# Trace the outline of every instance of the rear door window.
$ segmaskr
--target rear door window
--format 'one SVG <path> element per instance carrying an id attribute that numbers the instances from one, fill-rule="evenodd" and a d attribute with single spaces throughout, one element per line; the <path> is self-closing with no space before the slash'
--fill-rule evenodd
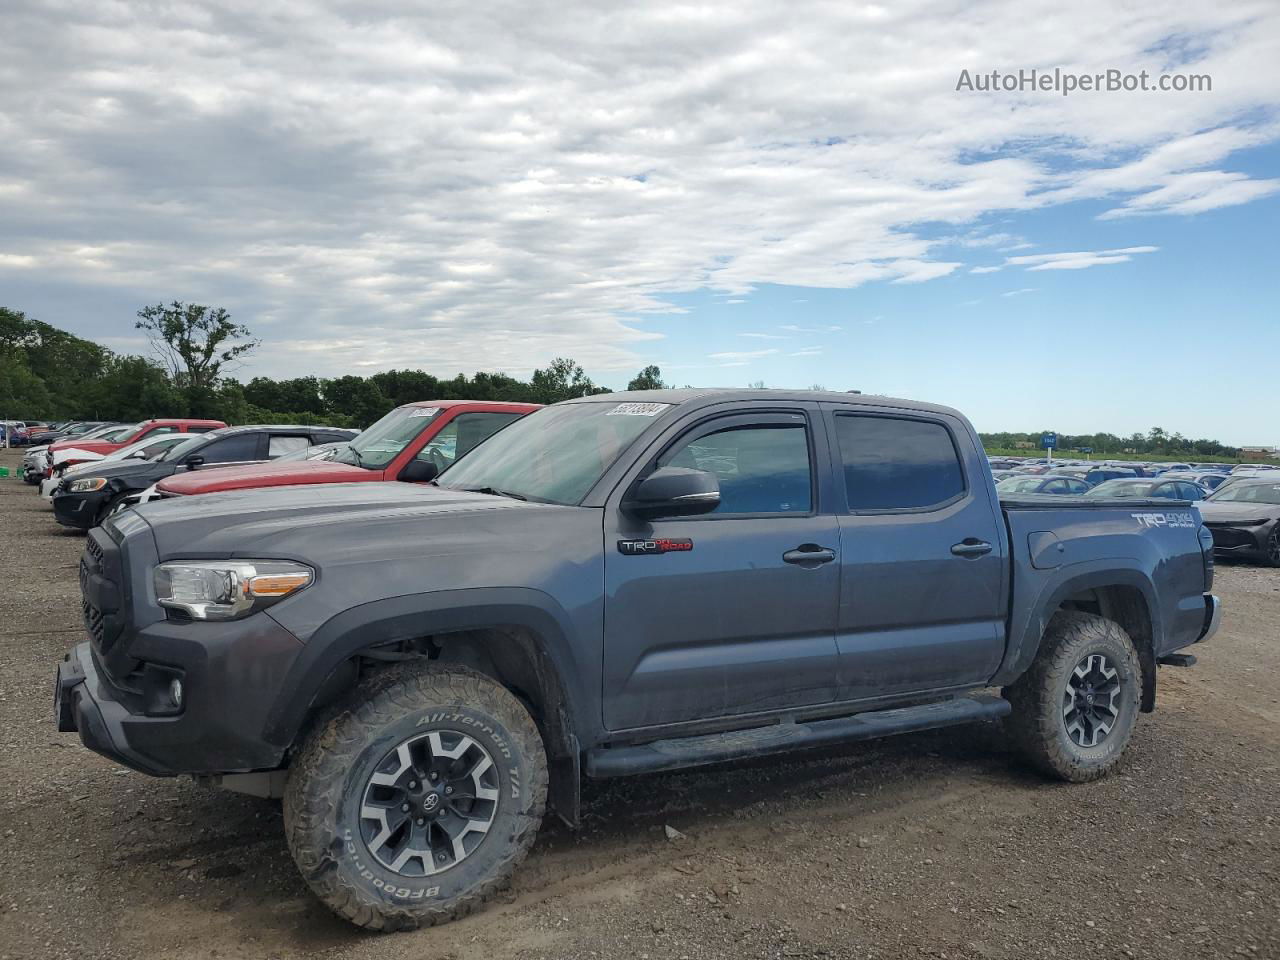
<path id="1" fill-rule="evenodd" d="M 948 428 L 940 422 L 864 414 L 837 414 L 835 418 L 836 435 L 850 510 L 854 512 L 934 509 L 959 498 L 966 490 L 965 478 L 956 446 Z"/>
<path id="2" fill-rule="evenodd" d="M 216 440 L 195 451 L 194 455 L 203 456 L 206 464 L 252 461 L 260 458 L 260 449 L 263 435 L 259 433 L 241 433 Z"/>
<path id="3" fill-rule="evenodd" d="M 274 459 L 285 454 L 297 452 L 308 448 L 311 444 L 310 436 L 303 435 L 270 435 L 268 443 L 268 459 Z"/>

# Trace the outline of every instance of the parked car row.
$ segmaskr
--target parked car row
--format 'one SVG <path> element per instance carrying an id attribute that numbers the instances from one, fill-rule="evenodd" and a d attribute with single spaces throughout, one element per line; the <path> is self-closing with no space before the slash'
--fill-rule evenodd
<path id="1" fill-rule="evenodd" d="M 1198 502 L 1204 525 L 1213 536 L 1215 554 L 1257 560 L 1276 567 L 1280 564 L 1280 469 L 1267 465 L 1152 464 L 1088 463 L 1055 460 L 1051 471 L 1046 460 L 1014 461 L 1008 458 L 994 458 L 990 461 L 997 492 L 1004 497 L 1019 497 L 1029 494 L 1052 494 L 1102 499 L 1127 498 Z M 1205 470 L 1208 465 L 1222 469 Z"/>
<path id="2" fill-rule="evenodd" d="M 427 401 L 400 406 L 363 432 L 324 426 L 284 425 L 227 426 L 216 420 L 155 419 L 136 424 L 75 424 L 65 435 L 27 451 L 23 466 L 26 481 L 39 484 L 41 494 L 52 501 L 55 518 L 62 525 L 87 531 L 115 513 L 151 499 L 262 487 L 394 480 L 425 483 L 498 430 L 539 406 L 534 404 L 469 401 Z"/>

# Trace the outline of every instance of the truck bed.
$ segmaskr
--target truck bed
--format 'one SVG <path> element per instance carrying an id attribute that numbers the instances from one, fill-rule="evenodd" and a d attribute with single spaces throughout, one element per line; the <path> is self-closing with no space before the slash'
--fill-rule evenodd
<path id="1" fill-rule="evenodd" d="M 1209 587 L 1199 511 L 1192 501 L 1157 498 L 1097 498 L 1063 495 L 1027 494 L 999 498 L 1010 547 L 1009 646 L 1001 679 L 1029 664 L 1030 649 L 1022 649 L 1026 638 L 1039 638 L 1047 625 L 1039 620 L 1071 598 L 1087 602 L 1094 587 L 1120 588 L 1142 598 L 1150 612 L 1150 631 L 1156 657 L 1194 643 L 1203 631 L 1206 614 L 1204 593 Z M 1158 571 L 1161 590 L 1152 588 Z"/>

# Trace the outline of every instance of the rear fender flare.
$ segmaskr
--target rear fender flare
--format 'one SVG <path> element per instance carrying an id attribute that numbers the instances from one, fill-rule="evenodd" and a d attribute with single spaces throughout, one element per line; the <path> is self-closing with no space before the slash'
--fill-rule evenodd
<path id="1" fill-rule="evenodd" d="M 1011 616 L 1010 639 L 1003 662 L 990 684 L 1000 686 L 1012 683 L 1028 669 L 1037 655 L 1042 637 L 1053 615 L 1066 599 L 1077 593 L 1092 589 L 1120 586 L 1136 588 L 1142 595 L 1151 626 L 1152 637 L 1156 640 L 1163 635 L 1163 619 L 1150 577 L 1139 565 L 1138 560 L 1113 559 L 1075 564 L 1054 571 L 1043 583 L 1037 597 L 1020 607 L 1015 603 Z"/>

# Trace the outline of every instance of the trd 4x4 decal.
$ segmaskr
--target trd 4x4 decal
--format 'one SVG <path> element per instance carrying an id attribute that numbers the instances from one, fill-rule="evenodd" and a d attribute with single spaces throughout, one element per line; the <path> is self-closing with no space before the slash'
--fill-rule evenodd
<path id="1" fill-rule="evenodd" d="M 693 540 L 685 538 L 674 539 L 668 538 L 659 538 L 644 540 L 618 540 L 618 546 L 619 552 L 625 555 L 632 556 L 659 554 L 670 552 L 687 552 L 693 550 Z"/>
<path id="2" fill-rule="evenodd" d="M 1149 528 L 1158 527 L 1177 527 L 1194 528 L 1196 525 L 1194 516 L 1190 513 L 1180 512 L 1145 512 L 1130 514 L 1140 526 Z"/>

